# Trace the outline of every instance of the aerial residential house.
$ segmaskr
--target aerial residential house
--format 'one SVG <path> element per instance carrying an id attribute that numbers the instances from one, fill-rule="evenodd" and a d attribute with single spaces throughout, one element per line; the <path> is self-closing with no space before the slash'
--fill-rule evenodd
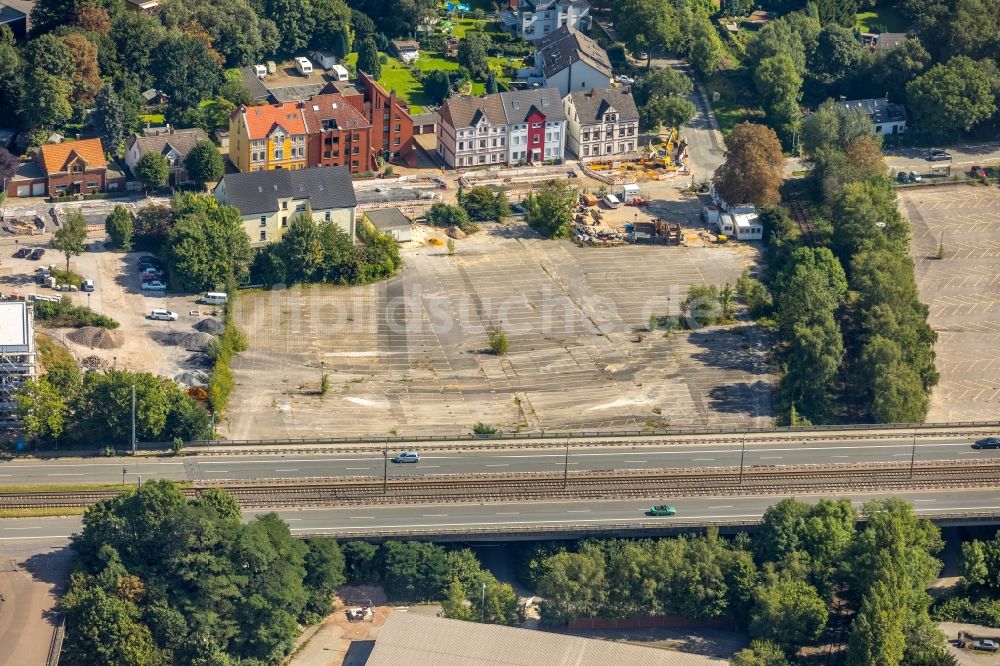
<path id="1" fill-rule="evenodd" d="M 159 153 L 166 159 L 169 171 L 169 186 L 175 186 L 190 182 L 184 164 L 185 157 L 199 141 L 209 141 L 208 137 L 204 131 L 198 128 L 177 130 L 169 125 L 161 130 L 157 128 L 139 137 L 131 136 L 127 139 L 126 146 L 125 162 L 134 173 L 139 160 L 148 153 Z"/>
<path id="2" fill-rule="evenodd" d="M 15 39 L 19 39 L 25 37 L 27 32 L 27 14 L 16 8 L 6 4 L 0 3 L 0 25 L 5 25 L 10 28 Z"/>
<path id="3" fill-rule="evenodd" d="M 225 175 L 213 191 L 218 202 L 238 208 L 252 245 L 258 246 L 280 240 L 295 214 L 308 214 L 317 222 L 334 222 L 354 239 L 357 201 L 349 171 L 343 166 L 328 166 L 294 171 L 279 169 Z"/>
<path id="4" fill-rule="evenodd" d="M 507 121 L 507 131 L 509 147 L 507 164 L 536 163 L 563 160 L 565 154 L 566 136 L 566 118 L 558 91 L 551 88 L 543 88 L 530 90 L 499 93 Z"/>
<path id="5" fill-rule="evenodd" d="M 155 14 L 158 12 L 159 0 L 127 0 L 126 5 L 130 9 L 144 13 L 151 14 Z"/>
<path id="6" fill-rule="evenodd" d="M 306 154 L 307 132 L 303 110 L 296 103 L 280 103 L 267 106 L 239 107 L 230 115 L 229 122 L 230 133 L 229 152 L 230 161 L 241 172 L 280 169 L 294 170 L 306 168 L 307 163 Z"/>
<path id="7" fill-rule="evenodd" d="M 307 146 L 307 166 L 346 166 L 352 174 L 374 169 L 374 160 L 370 142 L 372 125 L 365 117 L 340 94 L 321 94 L 300 103 L 305 119 L 308 139 Z"/>
<path id="8" fill-rule="evenodd" d="M 523 91 L 515 91 L 478 97 L 460 96 L 450 98 L 438 110 L 437 136 L 438 153 L 449 167 L 462 168 L 481 166 L 498 166 L 522 163 L 538 163 L 563 159 L 565 146 L 565 117 L 559 93 L 556 89 L 543 88 Z"/>
<path id="9" fill-rule="evenodd" d="M 889 135 L 905 133 L 907 126 L 907 115 L 905 107 L 900 104 L 890 103 L 886 97 L 877 99 L 871 99 L 843 101 L 837 103 L 848 110 L 860 110 L 865 112 L 873 123 L 875 133 L 881 135 Z"/>
<path id="10" fill-rule="evenodd" d="M 524 79 L 528 84 L 559 89 L 561 97 L 577 90 L 602 89 L 610 87 L 613 71 L 607 54 L 595 41 L 578 31 L 563 27 L 542 40 L 535 55 L 535 67 L 518 70 L 518 78 Z"/>
<path id="11" fill-rule="evenodd" d="M 507 128 L 507 121 L 499 93 L 480 97 L 461 96 L 451 97 L 438 109 L 437 138 L 437 149 L 440 156 L 450 167 L 468 167 L 486 165 L 498 166 L 507 164 L 509 160 Z"/>
<path id="12" fill-rule="evenodd" d="M 90 194 L 124 188 L 124 175 L 109 169 L 101 140 L 96 138 L 52 144 L 46 144 L 40 147 L 31 160 L 20 165 L 14 176 L 7 181 L 6 190 L 9 197 L 48 196 L 52 197 L 81 194 Z"/>
<path id="13" fill-rule="evenodd" d="M 508 30 L 528 41 L 540 40 L 564 27 L 576 30 L 589 31 L 591 24 L 591 6 L 584 0 L 519 0 L 516 5 L 501 14 L 501 23 Z"/>
<path id="14" fill-rule="evenodd" d="M 412 240 L 412 232 L 411 221 L 397 207 L 388 207 L 366 210 L 365 215 L 375 228 L 381 233 L 392 237 L 398 242 L 406 242 Z"/>
<path id="15" fill-rule="evenodd" d="M 411 64 L 417 60 L 420 54 L 418 42 L 413 40 L 394 40 L 392 43 L 393 49 L 401 61 L 407 64 Z"/>
<path id="16" fill-rule="evenodd" d="M 630 155 L 637 149 L 639 116 L 632 94 L 628 88 L 621 87 L 598 90 L 575 91 L 566 96 L 563 101 L 567 122 L 567 146 L 570 152 L 581 160 L 620 158 Z"/>

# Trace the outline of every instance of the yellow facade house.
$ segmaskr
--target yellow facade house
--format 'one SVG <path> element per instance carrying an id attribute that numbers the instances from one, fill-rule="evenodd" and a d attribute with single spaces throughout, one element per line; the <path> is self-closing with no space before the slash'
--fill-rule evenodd
<path id="1" fill-rule="evenodd" d="M 230 115 L 229 124 L 230 137 L 229 146 L 230 161 L 242 173 L 278 169 L 296 170 L 306 168 L 307 130 L 302 110 L 292 103 L 281 103 L 265 106 L 239 107 Z"/>

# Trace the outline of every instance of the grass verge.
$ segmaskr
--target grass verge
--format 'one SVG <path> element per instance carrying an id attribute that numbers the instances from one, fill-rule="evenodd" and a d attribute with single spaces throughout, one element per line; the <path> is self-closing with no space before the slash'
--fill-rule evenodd
<path id="1" fill-rule="evenodd" d="M 873 27 L 879 26 L 887 32 L 905 32 L 907 28 L 907 22 L 901 14 L 891 7 L 887 6 L 877 6 L 872 10 L 863 12 L 859 12 L 856 16 L 856 27 L 863 32 L 871 32 Z"/>
<path id="2" fill-rule="evenodd" d="M 86 511 L 86 507 L 33 507 L 35 508 L 13 509 L 0 509 L 0 519 L 15 518 L 50 517 L 61 516 L 83 515 Z"/>
<path id="3" fill-rule="evenodd" d="M 41 493 L 64 492 L 109 491 L 123 490 L 135 486 L 134 478 L 125 484 L 119 483 L 88 483 L 66 484 L 40 484 L 18 485 L 6 485 L 0 486 L 0 493 Z M 186 487 L 191 485 L 190 481 L 175 481 L 174 483 L 180 487 Z M 130 475 L 134 472 L 134 467 L 129 468 Z"/>

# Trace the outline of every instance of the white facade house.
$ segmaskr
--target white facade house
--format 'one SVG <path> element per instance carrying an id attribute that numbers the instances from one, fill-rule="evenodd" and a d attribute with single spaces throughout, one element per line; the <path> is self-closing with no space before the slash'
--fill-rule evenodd
<path id="1" fill-rule="evenodd" d="M 357 202 L 349 169 L 340 165 L 297 170 L 279 169 L 225 175 L 213 191 L 218 202 L 238 208 L 252 245 L 258 246 L 280 240 L 293 217 L 298 214 L 309 213 L 315 222 L 334 222 L 354 239 L 356 228 L 356 210 Z"/>
<path id="2" fill-rule="evenodd" d="M 566 140 L 565 115 L 558 90 L 543 88 L 523 91 L 514 91 L 479 97 L 462 96 L 449 98 L 439 109 L 436 129 L 439 156 L 452 168 L 465 168 L 481 166 L 499 166 L 558 161 L 564 159 Z"/>
<path id="3" fill-rule="evenodd" d="M 529 41 L 538 41 L 555 32 L 560 28 L 567 27 L 576 30 L 589 31 L 591 24 L 591 6 L 584 0 L 520 0 L 516 9 L 512 9 L 509 13 L 511 17 L 503 21 L 507 25 L 511 26 L 515 34 Z"/>
<path id="4" fill-rule="evenodd" d="M 837 102 L 840 106 L 848 110 L 859 110 L 865 112 L 873 123 L 875 133 L 881 135 L 889 135 L 905 133 L 907 128 L 907 113 L 904 105 L 889 102 L 887 98 L 855 100 Z"/>
<path id="5" fill-rule="evenodd" d="M 580 160 L 613 159 L 633 155 L 638 148 L 639 124 L 639 115 L 629 88 L 608 88 L 601 90 L 575 91 L 566 96 L 563 101 L 567 121 L 568 151 Z"/>
<path id="6" fill-rule="evenodd" d="M 596 42 L 580 32 L 564 27 L 551 34 L 540 42 L 535 57 L 535 67 L 518 70 L 517 76 L 528 84 L 558 89 L 562 97 L 571 92 L 594 89 L 605 89 L 611 87 L 613 71 L 607 54 Z"/>

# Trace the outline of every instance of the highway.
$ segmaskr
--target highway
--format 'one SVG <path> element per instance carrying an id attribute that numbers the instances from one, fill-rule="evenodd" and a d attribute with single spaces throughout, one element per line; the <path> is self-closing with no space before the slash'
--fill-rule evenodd
<path id="1" fill-rule="evenodd" d="M 300 536 L 321 534 L 341 537 L 362 535 L 417 536 L 460 535 L 472 538 L 479 532 L 492 531 L 508 538 L 520 530 L 566 529 L 579 533 L 596 534 L 625 525 L 631 528 L 668 527 L 672 525 L 713 524 L 723 525 L 758 520 L 769 505 L 783 499 L 777 496 L 753 497 L 722 496 L 670 500 L 679 511 L 675 517 L 647 517 L 644 513 L 654 500 L 608 500 L 576 502 L 426 504 L 382 507 L 356 507 L 292 510 L 282 510 L 275 512 L 288 523 L 293 533 Z M 845 494 L 857 507 L 873 498 L 895 496 L 911 502 L 918 513 L 933 518 L 940 514 L 990 512 L 1000 517 L 1000 489 L 959 490 Z M 76 516 L 59 518 L 0 519 L 0 553 L 16 545 L 21 547 L 30 542 L 44 548 L 66 544 L 72 533 L 80 530 L 81 518 Z M 805 496 L 800 499 L 815 501 L 817 496 Z M 262 512 L 246 511 L 247 518 Z"/>
<path id="2" fill-rule="evenodd" d="M 900 463 L 951 460 L 959 461 L 1000 460 L 1000 450 L 975 450 L 970 447 L 976 437 L 934 436 L 918 439 L 914 455 L 913 440 L 906 438 L 881 438 L 828 441 L 761 443 L 749 442 L 741 457 L 741 443 L 647 444 L 612 446 L 570 446 L 568 458 L 562 447 L 526 449 L 516 448 L 465 450 L 422 450 L 419 464 L 387 464 L 389 477 L 447 474 L 554 472 L 567 467 L 572 471 L 739 467 L 742 456 L 745 466 L 786 466 L 814 464 Z M 382 453 L 311 453 L 204 455 L 102 459 L 17 460 L 0 463 L 0 486 L 24 485 L 135 482 L 139 473 L 144 480 L 163 478 L 179 481 L 204 481 L 360 477 L 382 477 L 384 464 Z M 389 449 L 390 457 L 402 449 Z"/>

